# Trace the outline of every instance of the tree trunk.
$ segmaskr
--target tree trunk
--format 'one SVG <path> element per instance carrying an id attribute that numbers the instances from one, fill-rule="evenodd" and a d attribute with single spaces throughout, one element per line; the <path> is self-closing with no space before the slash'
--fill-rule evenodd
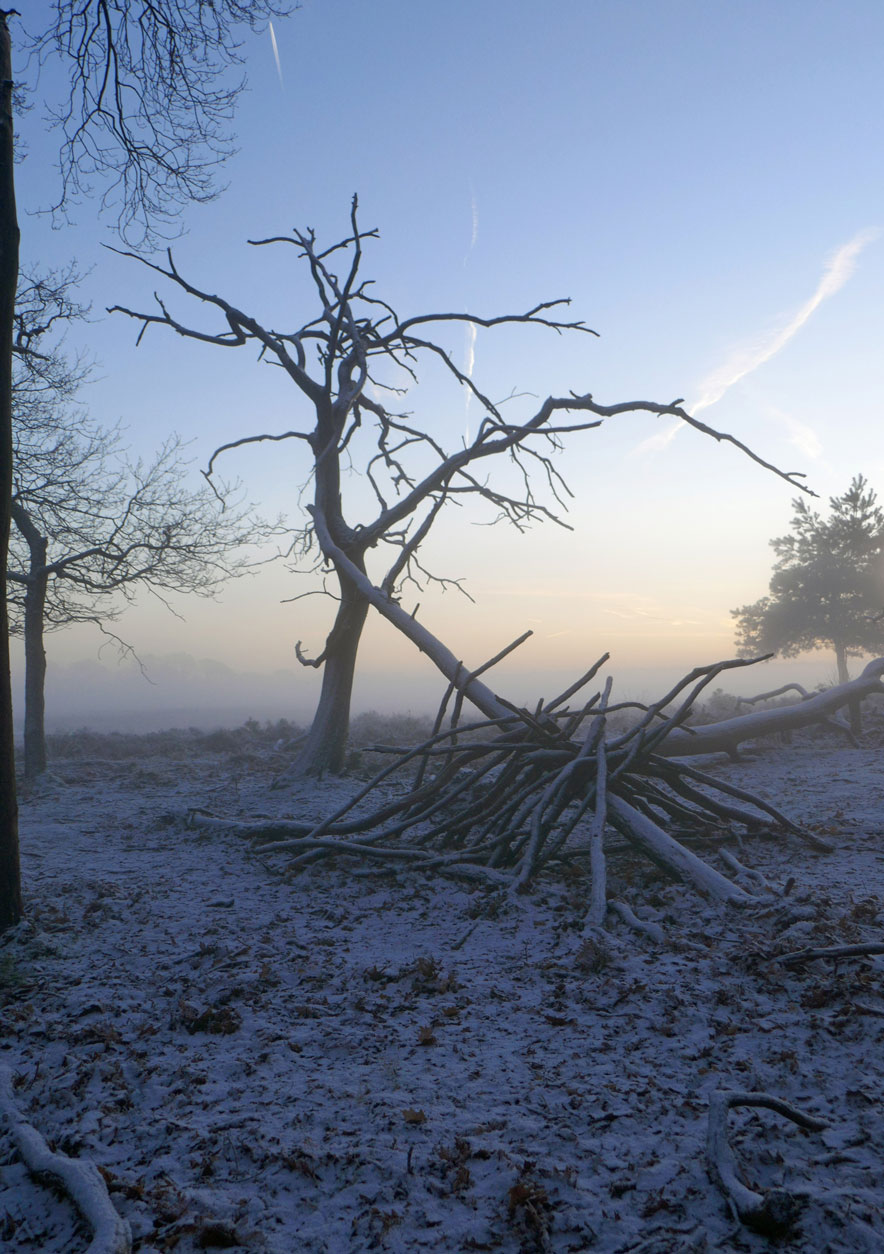
<path id="1" fill-rule="evenodd" d="M 842 646 L 836 644 L 835 647 L 838 678 L 839 685 L 847 683 L 850 679 L 845 650 Z"/>
<path id="2" fill-rule="evenodd" d="M 341 579 L 341 599 L 337 615 L 324 652 L 323 679 L 317 710 L 306 741 L 287 778 L 306 775 L 321 776 L 325 773 L 339 774 L 344 766 L 349 724 L 352 690 L 358 649 L 369 606 L 367 601 L 349 582 Z"/>
<path id="3" fill-rule="evenodd" d="M 363 608 L 363 620 L 369 604 L 396 627 L 426 655 L 449 681 L 455 684 L 476 707 L 488 718 L 505 717 L 513 713 L 480 678 L 471 678 L 460 660 L 435 636 L 381 589 L 372 584 L 365 571 L 334 542 L 322 515 L 318 511 L 315 516 L 317 534 L 323 553 L 334 562 L 340 578 L 350 583 Z"/>
<path id="4" fill-rule="evenodd" d="M 861 700 L 853 697 L 848 704 L 850 728 L 854 736 L 860 736 L 863 730 L 862 723 Z M 836 643 L 835 648 L 839 686 L 848 683 L 850 679 L 845 647 Z"/>
<path id="5" fill-rule="evenodd" d="M 42 557 L 37 572 L 33 574 L 35 554 L 31 553 L 32 581 L 26 587 L 24 617 L 25 673 L 24 776 L 29 781 L 33 780 L 46 770 L 45 718 L 45 691 L 46 657 L 44 645 L 44 622 L 45 602 L 48 578 L 45 572 L 47 543 L 45 538 L 42 542 Z"/>
<path id="6" fill-rule="evenodd" d="M 46 769 L 45 728 L 45 691 L 46 657 L 44 645 L 45 607 L 49 576 L 47 571 L 48 541 L 19 500 L 12 500 L 12 519 L 27 545 L 29 553 L 29 567 L 25 590 L 24 613 L 25 679 L 24 775 L 31 782 Z"/>
<path id="7" fill-rule="evenodd" d="M 8 618 L 6 604 L 6 577 L 12 494 L 12 353 L 14 310 L 18 275 L 19 233 L 15 201 L 13 137 L 11 48 L 6 18 L 0 15 L 0 932 L 18 922 L 23 912 L 21 893 L 18 837 L 18 811 L 16 795 L 12 695 L 10 668 Z"/>

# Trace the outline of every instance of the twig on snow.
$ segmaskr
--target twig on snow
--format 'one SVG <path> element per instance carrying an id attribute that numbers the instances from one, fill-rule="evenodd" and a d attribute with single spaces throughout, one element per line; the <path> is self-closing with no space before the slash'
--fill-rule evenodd
<path id="1" fill-rule="evenodd" d="M 783 955 L 775 956 L 773 960 L 784 964 L 791 965 L 822 958 L 831 958 L 835 959 L 845 957 L 880 955 L 884 953 L 884 942 L 869 942 L 829 947 L 817 948 L 808 948 Z"/>

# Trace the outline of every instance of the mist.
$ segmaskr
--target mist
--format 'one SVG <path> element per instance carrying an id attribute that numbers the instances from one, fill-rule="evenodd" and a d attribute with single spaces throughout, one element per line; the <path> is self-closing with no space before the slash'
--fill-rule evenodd
<path id="1" fill-rule="evenodd" d="M 271 722 L 281 718 L 306 726 L 312 721 L 322 673 L 303 668 L 280 668 L 265 672 L 236 669 L 219 660 L 182 653 L 143 654 L 140 665 L 132 659 L 87 658 L 48 667 L 46 694 L 46 724 L 48 732 L 68 732 L 83 728 L 99 731 L 146 732 L 185 727 L 209 730 L 239 726 L 248 719 Z M 437 709 L 446 682 L 426 660 L 416 657 L 395 668 L 369 668 L 357 673 L 352 711 L 354 715 L 373 709 L 384 714 L 431 714 Z M 742 695 L 753 695 L 784 683 L 797 682 L 808 688 L 834 682 L 833 663 L 824 653 L 795 660 L 766 662 L 752 668 L 724 674 L 709 686 Z M 490 685 L 518 702 L 533 706 L 539 698 L 549 699 L 575 679 L 571 669 L 530 668 L 512 663 L 498 667 Z M 618 667 L 613 659 L 605 670 L 614 676 L 614 700 L 655 701 L 692 667 L 693 663 Z M 13 669 L 16 724 L 19 735 L 23 726 L 24 686 L 22 666 Z"/>

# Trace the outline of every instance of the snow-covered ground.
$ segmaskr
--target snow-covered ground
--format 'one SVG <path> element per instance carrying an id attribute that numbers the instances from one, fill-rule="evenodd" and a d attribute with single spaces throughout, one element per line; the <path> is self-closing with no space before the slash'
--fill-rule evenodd
<path id="1" fill-rule="evenodd" d="M 759 837 L 729 849 L 779 891 L 773 902 L 746 910 L 709 905 L 642 862 L 620 855 L 611 866 L 612 893 L 665 930 L 662 946 L 612 918 L 607 944 L 582 932 L 588 883 L 579 873 L 544 882 L 522 899 L 404 872 L 365 876 L 343 866 L 308 869 L 289 882 L 233 835 L 209 836 L 185 829 L 179 817 L 192 804 L 232 814 L 326 814 L 347 784 L 271 793 L 269 766 L 236 752 L 183 760 L 66 761 L 22 808 L 22 851 L 29 920 L 0 943 L 0 1062 L 13 1070 L 16 1104 L 57 1150 L 97 1162 L 142 1254 L 220 1248 L 287 1254 L 304 1251 L 614 1251 L 649 1254 L 768 1249 L 770 1242 L 736 1222 L 705 1166 L 708 1097 L 716 1089 L 764 1090 L 826 1120 L 828 1130 L 809 1134 L 770 1111 L 733 1111 L 730 1135 L 747 1180 L 760 1189 L 782 1187 L 807 1198 L 790 1251 L 884 1250 L 884 959 L 871 957 L 784 967 L 775 957 L 803 947 L 882 939 L 884 915 L 884 771 L 880 751 L 816 744 L 764 750 L 755 761 L 714 765 L 729 780 L 757 790 L 832 839 L 837 852 L 820 856 L 795 841 Z M 66 1200 L 30 1179 L 6 1136 L 0 1136 L 0 1249 L 14 1251 L 85 1251 L 90 1239 Z"/>

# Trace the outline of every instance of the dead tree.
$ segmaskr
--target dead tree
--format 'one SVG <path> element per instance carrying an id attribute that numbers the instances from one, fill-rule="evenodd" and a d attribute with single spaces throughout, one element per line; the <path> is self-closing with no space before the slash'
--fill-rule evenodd
<path id="1" fill-rule="evenodd" d="M 565 525 L 561 517 L 569 491 L 552 458 L 565 436 L 596 428 L 603 419 L 638 412 L 678 417 L 698 431 L 737 446 L 752 459 L 799 487 L 798 476 L 778 471 L 738 441 L 697 421 L 676 402 L 666 405 L 643 401 L 601 405 L 587 392 L 547 398 L 535 411 L 514 419 L 484 393 L 431 333 L 459 323 L 486 329 L 521 324 L 562 333 L 595 334 L 581 321 L 566 321 L 560 316 L 565 300 L 544 301 L 524 313 L 486 316 L 442 312 L 401 317 L 362 276 L 363 244 L 378 232 L 359 230 L 354 197 L 348 237 L 322 249 L 311 231 L 251 242 L 256 245 L 292 247 L 309 272 L 316 293 L 316 309 L 293 330 L 273 328 L 182 275 L 169 252 L 166 266 L 142 260 L 180 292 L 216 312 L 221 329 L 203 330 L 175 314 L 159 295 L 155 313 L 113 307 L 142 323 L 139 339 L 151 325 L 164 325 L 183 337 L 227 348 L 250 346 L 282 369 L 308 403 L 310 416 L 297 430 L 248 434 L 216 450 L 209 463 L 209 475 L 223 451 L 265 441 L 295 441 L 307 449 L 314 482 L 308 520 L 292 547 L 334 574 L 338 612 L 320 655 L 308 659 L 298 642 L 295 653 L 304 665 L 323 668 L 322 689 L 313 725 L 297 764 L 297 771 L 312 774 L 341 770 L 344 759 L 352 686 L 360 638 L 370 604 L 396 605 L 405 585 L 427 579 L 450 585 L 458 581 L 431 575 L 421 564 L 420 547 L 446 506 L 476 497 L 519 530 L 542 520 Z M 419 364 L 439 363 L 450 380 L 478 403 L 483 414 L 474 438 L 461 445 L 381 403 L 378 393 L 402 391 L 401 382 L 416 381 Z M 343 495 L 342 462 L 347 457 L 364 471 L 378 504 L 374 517 L 357 521 Z M 520 484 L 513 491 L 486 479 L 486 462 L 514 467 Z M 534 489 L 532 471 L 550 492 L 545 503 Z M 376 554 L 389 550 L 392 556 L 381 564 Z M 398 622 L 413 620 L 403 609 Z"/>
<path id="2" fill-rule="evenodd" d="M 587 925 L 601 927 L 609 907 L 631 918 L 623 904 L 608 899 L 606 844 L 616 836 L 669 875 L 705 896 L 730 905 L 749 905 L 770 897 L 748 892 L 712 864 L 719 840 L 739 825 L 747 831 L 773 827 L 824 851 L 830 846 L 763 800 L 660 753 L 668 735 L 686 720 L 697 697 L 724 670 L 752 664 L 742 659 L 696 669 L 655 704 L 644 709 L 632 727 L 619 735 L 606 736 L 607 715 L 621 707 L 609 705 L 610 685 L 573 708 L 565 705 L 595 678 L 607 654 L 557 698 L 532 710 L 520 709 L 492 691 L 478 675 L 460 664 L 441 642 L 408 615 L 413 639 L 451 679 L 432 737 L 409 751 L 391 749 L 393 763 L 319 825 L 289 820 L 233 821 L 200 809 L 190 812 L 191 826 L 240 835 L 261 845 L 262 854 L 282 855 L 289 872 L 323 860 L 353 861 L 461 877 L 520 892 L 528 890 L 542 872 L 568 863 L 583 862 L 591 878 Z M 398 772 L 414 771 L 418 772 L 401 792 L 372 811 L 371 798 Z M 487 715 L 483 723 L 458 726 L 459 710 L 464 697 Z M 448 727 L 442 725 L 450 697 L 456 698 Z M 391 622 L 405 612 L 391 604 Z M 523 636 L 491 663 L 522 642 Z"/>
<path id="3" fill-rule="evenodd" d="M 884 694 L 884 658 L 869 662 L 859 677 L 810 696 L 796 704 L 755 711 L 716 723 L 676 729 L 671 733 L 661 751 L 664 755 L 678 757 L 732 751 L 743 742 L 760 737 L 790 731 L 817 724 L 825 725 L 838 710 L 871 696 Z"/>

